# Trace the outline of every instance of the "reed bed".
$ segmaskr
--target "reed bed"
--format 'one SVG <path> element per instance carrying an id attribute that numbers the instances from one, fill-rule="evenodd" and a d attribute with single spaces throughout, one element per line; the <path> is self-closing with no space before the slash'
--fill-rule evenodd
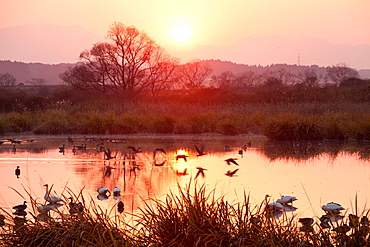
<path id="1" fill-rule="evenodd" d="M 92 201 L 88 206 L 82 195 L 82 191 L 77 195 L 70 191 L 66 190 L 76 203 L 80 202 L 84 209 L 77 212 L 56 209 L 43 213 L 38 213 L 37 209 L 40 205 L 30 196 L 32 206 L 31 219 L 15 216 L 2 209 L 0 221 L 0 246 L 370 246 L 370 234 L 369 211 L 358 213 L 355 203 L 355 212 L 352 217 L 346 217 L 339 222 L 331 222 L 324 228 L 316 216 L 312 219 L 316 222 L 305 227 L 299 222 L 296 216 L 288 217 L 284 212 L 282 217 L 277 218 L 274 213 L 266 209 L 267 200 L 258 205 L 250 205 L 249 196 L 245 194 L 242 202 L 229 202 L 223 197 L 215 197 L 215 190 L 208 191 L 205 185 L 200 185 L 192 183 L 183 188 L 179 186 L 177 192 L 170 192 L 162 201 L 155 198 L 145 201 L 145 205 L 133 215 L 125 212 L 121 215 L 115 214 L 115 209 L 103 210 Z M 129 225 L 124 220 L 130 217 L 135 217 L 137 223 Z"/>
<path id="2" fill-rule="evenodd" d="M 54 108 L 41 111 L 27 112 L 22 113 L 14 112 L 0 114 L 0 133 L 32 131 L 36 134 L 119 134 L 142 133 L 162 133 L 181 134 L 214 133 L 227 135 L 250 134 L 262 134 L 273 140 L 304 140 L 341 139 L 370 140 L 370 103 L 316 104 L 312 103 L 298 104 L 252 104 L 242 105 L 238 104 L 202 106 L 198 105 L 174 103 L 131 103 L 118 105 L 113 103 L 104 105 L 91 103 L 83 103 L 75 105 L 61 104 Z"/>

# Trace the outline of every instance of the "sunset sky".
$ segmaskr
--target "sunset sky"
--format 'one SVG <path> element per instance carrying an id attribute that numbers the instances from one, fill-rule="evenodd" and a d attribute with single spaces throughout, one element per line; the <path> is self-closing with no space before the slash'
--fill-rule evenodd
<path id="1" fill-rule="evenodd" d="M 17 0 L 13 1 L 1 0 L 0 17 L 0 28 L 4 28 L 26 24 L 36 24 L 41 23 L 61 25 L 77 25 L 91 32 L 104 36 L 111 25 L 116 21 L 129 25 L 133 25 L 149 34 L 160 45 L 175 43 L 170 35 L 171 26 L 178 21 L 184 21 L 189 23 L 193 30 L 193 37 L 185 44 L 222 45 L 229 45 L 245 37 L 254 37 L 270 35 L 279 35 L 294 38 L 312 37 L 324 39 L 334 44 L 348 43 L 352 45 L 365 44 L 370 45 L 370 0 L 228 0 L 216 0 L 212 1 L 198 0 L 175 1 L 171 0 L 138 0 L 134 1 L 118 0 L 77 0 L 65 0 L 61 1 L 49 0 Z"/>

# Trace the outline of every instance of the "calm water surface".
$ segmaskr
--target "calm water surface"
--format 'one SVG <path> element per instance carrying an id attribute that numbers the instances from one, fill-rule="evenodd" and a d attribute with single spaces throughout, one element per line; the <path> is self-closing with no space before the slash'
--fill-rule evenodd
<path id="1" fill-rule="evenodd" d="M 242 201 L 244 193 L 249 194 L 251 203 L 259 206 L 267 193 L 274 201 L 282 195 L 290 195 L 299 198 L 294 203 L 295 210 L 291 212 L 301 217 L 320 216 L 323 212 L 320 206 L 333 201 L 341 204 L 349 213 L 354 212 L 356 203 L 359 211 L 369 210 L 370 182 L 370 143 L 316 142 L 306 142 L 296 143 L 290 142 L 272 143 L 261 137 L 238 136 L 234 137 L 206 136 L 152 136 L 123 136 L 117 137 L 103 136 L 108 139 L 73 137 L 75 143 L 69 143 L 66 137 L 44 136 L 16 137 L 21 143 L 15 144 L 3 137 L 4 142 L 0 147 L 0 207 L 10 212 L 12 207 L 30 199 L 28 193 L 39 203 L 44 203 L 45 184 L 52 186 L 52 195 L 62 195 L 67 198 L 72 194 L 78 195 L 82 191 L 86 200 L 91 200 L 104 209 L 111 210 L 121 199 L 125 204 L 125 211 L 133 212 L 143 205 L 143 200 L 150 198 L 162 198 L 171 191 L 177 193 L 177 185 L 186 186 L 196 175 L 199 167 L 205 168 L 204 177 L 200 175 L 196 179 L 199 184 L 205 183 L 208 189 L 216 189 L 216 194 L 225 197 L 230 203 Z M 117 186 L 122 191 L 120 197 L 99 198 L 96 190 L 100 187 L 106 187 L 110 190 Z M 104 153 L 96 148 L 101 146 L 111 149 L 115 159 L 105 160 Z M 166 161 L 163 166 L 154 166 L 153 149 L 162 148 L 167 152 L 156 156 L 156 163 Z M 130 146 L 139 147 L 143 150 L 132 159 Z M 205 148 L 205 155 L 198 156 L 194 145 Z M 229 165 L 224 161 L 229 158 L 235 158 L 239 165 Z M 188 157 L 176 159 L 180 149 L 184 149 Z M 72 151 L 75 147 L 86 143 L 86 150 Z M 18 179 L 14 171 L 18 165 L 22 171 Z M 232 178 L 225 173 L 239 169 Z M 59 153 L 59 147 L 65 144 L 65 153 Z M 250 141 L 251 147 L 243 148 Z"/>

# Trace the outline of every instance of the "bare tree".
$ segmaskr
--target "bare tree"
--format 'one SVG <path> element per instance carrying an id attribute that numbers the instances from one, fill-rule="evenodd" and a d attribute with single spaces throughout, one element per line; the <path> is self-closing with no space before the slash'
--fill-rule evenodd
<path id="1" fill-rule="evenodd" d="M 83 64 L 70 69 L 60 76 L 62 79 L 69 84 L 78 88 L 82 88 L 93 89 L 104 93 L 109 91 L 117 93 L 127 92 L 132 93 L 138 93 L 149 88 L 153 91 L 154 88 L 158 89 L 157 82 L 163 86 L 163 84 L 173 71 L 178 61 L 170 56 L 145 33 L 132 26 L 127 26 L 121 23 L 114 23 L 112 27 L 109 29 L 107 37 L 110 41 L 94 44 L 90 50 L 83 51 L 80 55 L 80 59 Z"/>
<path id="2" fill-rule="evenodd" d="M 14 76 L 8 73 L 1 74 L 0 72 L 0 86 L 3 87 L 14 87 L 16 83 L 16 80 Z"/>
<path id="3" fill-rule="evenodd" d="M 33 78 L 30 80 L 25 81 L 25 83 L 30 84 L 36 86 L 40 86 L 45 85 L 46 81 L 45 79 L 41 78 Z"/>
<path id="4" fill-rule="evenodd" d="M 319 86 L 319 83 L 323 76 L 323 74 L 319 74 L 315 69 L 307 68 L 297 74 L 297 78 L 302 84 L 303 85 L 307 87 L 315 87 Z"/>
<path id="5" fill-rule="evenodd" d="M 185 88 L 190 89 L 198 89 L 204 87 L 204 83 L 207 78 L 209 77 L 213 70 L 212 69 L 209 65 L 198 60 L 194 60 L 194 61 L 188 63 L 180 66 L 178 68 L 178 77 L 177 77 L 179 81 Z"/>
<path id="6" fill-rule="evenodd" d="M 339 85 L 340 82 L 348 78 L 358 78 L 359 76 L 359 72 L 354 69 L 350 68 L 347 64 L 343 63 L 341 63 L 339 64 L 327 67 L 326 69 L 326 73 L 327 77 L 331 80 L 337 85 Z"/>
<path id="7" fill-rule="evenodd" d="M 212 82 L 215 87 L 224 89 L 228 89 L 234 86 L 236 77 L 235 74 L 229 71 L 224 71 L 226 72 L 222 72 L 220 75 L 216 76 L 217 75 L 212 76 Z"/>

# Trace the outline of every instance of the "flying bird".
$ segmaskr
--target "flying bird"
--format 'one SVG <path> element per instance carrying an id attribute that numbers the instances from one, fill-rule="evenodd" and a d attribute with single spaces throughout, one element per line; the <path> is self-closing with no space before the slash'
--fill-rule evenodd
<path id="1" fill-rule="evenodd" d="M 106 148 L 108 149 L 104 149 L 104 157 L 105 157 L 104 159 L 106 160 L 115 159 L 117 155 L 117 152 L 115 156 L 112 156 L 112 152 L 111 152 L 110 148 Z"/>
<path id="2" fill-rule="evenodd" d="M 236 162 L 237 158 L 229 158 L 225 160 L 228 165 L 235 164 L 236 165 L 240 165 Z"/>
<path id="3" fill-rule="evenodd" d="M 134 154 L 142 152 L 141 147 L 136 148 L 132 146 L 129 146 L 128 149 L 131 149 L 133 153 L 136 153 Z"/>
<path id="4" fill-rule="evenodd" d="M 204 171 L 208 169 L 206 169 L 201 167 L 197 167 L 198 171 L 195 177 L 195 180 L 200 174 L 204 179 L 205 176 Z"/>
<path id="5" fill-rule="evenodd" d="M 202 148 L 198 148 L 195 144 L 194 146 L 198 154 L 196 155 L 198 156 L 202 156 L 206 154 L 205 151 L 204 153 L 205 147 L 203 146 L 200 147 Z"/>
<path id="6" fill-rule="evenodd" d="M 46 191 L 44 197 L 45 200 L 51 203 L 55 203 L 63 201 L 64 200 L 57 196 L 50 196 L 50 192 L 48 188 L 48 184 L 43 185 L 46 187 Z"/>
<path id="7" fill-rule="evenodd" d="M 226 175 L 230 177 L 233 177 L 235 174 L 239 169 L 235 169 L 234 171 L 230 171 L 230 170 L 226 172 L 225 176 Z"/>

